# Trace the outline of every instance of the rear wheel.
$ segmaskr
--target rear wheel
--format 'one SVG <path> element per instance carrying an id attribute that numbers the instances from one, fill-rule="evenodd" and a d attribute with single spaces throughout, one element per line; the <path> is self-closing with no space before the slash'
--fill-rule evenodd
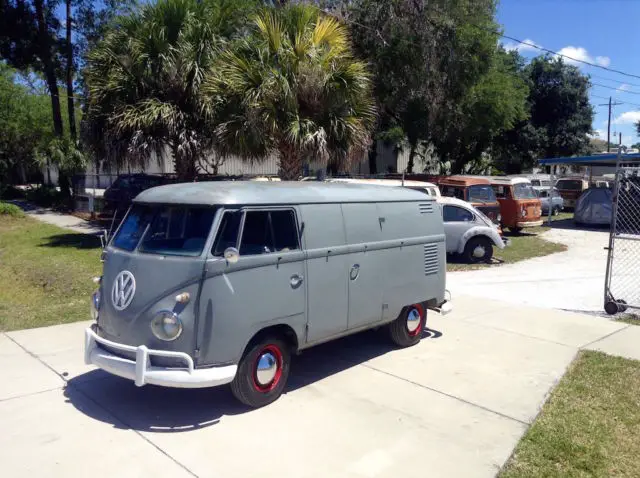
<path id="1" fill-rule="evenodd" d="M 522 232 L 523 228 L 521 227 L 511 227 L 509 228 L 512 233 L 519 234 Z"/>
<path id="2" fill-rule="evenodd" d="M 423 306 L 419 304 L 415 304 L 404 308 L 397 319 L 388 325 L 391 340 L 400 347 L 408 347 L 416 344 L 421 340 L 422 334 L 426 321 L 426 314 Z"/>
<path id="3" fill-rule="evenodd" d="M 270 336 L 256 341 L 241 360 L 235 377 L 231 384 L 232 393 L 241 402 L 249 407 L 256 408 L 270 404 L 278 398 L 282 393 L 286 384 L 290 368 L 290 346 L 278 337 Z"/>
<path id="4" fill-rule="evenodd" d="M 481 236 L 477 236 L 470 239 L 465 246 L 464 252 L 464 256 L 467 261 L 471 263 L 488 262 L 490 261 L 493 255 L 493 246 L 491 241 L 487 237 Z"/>

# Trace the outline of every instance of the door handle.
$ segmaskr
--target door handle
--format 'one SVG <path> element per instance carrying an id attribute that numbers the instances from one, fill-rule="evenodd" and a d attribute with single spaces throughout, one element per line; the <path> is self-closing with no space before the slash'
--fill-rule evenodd
<path id="1" fill-rule="evenodd" d="M 290 284 L 293 289 L 298 288 L 302 283 L 304 279 L 305 278 L 301 275 L 295 274 L 291 276 L 290 280 Z"/>
<path id="2" fill-rule="evenodd" d="M 356 280 L 359 274 L 359 270 L 360 268 L 359 264 L 355 264 L 351 267 L 349 277 L 350 275 L 350 280 Z"/>

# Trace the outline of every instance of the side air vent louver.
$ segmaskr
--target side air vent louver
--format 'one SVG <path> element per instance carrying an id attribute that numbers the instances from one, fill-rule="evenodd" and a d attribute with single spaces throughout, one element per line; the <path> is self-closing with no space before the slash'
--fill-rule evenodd
<path id="1" fill-rule="evenodd" d="M 420 203 L 419 206 L 419 212 L 422 214 L 428 214 L 433 213 L 434 208 L 433 207 L 433 203 Z"/>
<path id="2" fill-rule="evenodd" d="M 437 273 L 439 268 L 438 259 L 438 244 L 425 244 L 424 247 L 424 267 L 425 275 L 432 275 Z"/>

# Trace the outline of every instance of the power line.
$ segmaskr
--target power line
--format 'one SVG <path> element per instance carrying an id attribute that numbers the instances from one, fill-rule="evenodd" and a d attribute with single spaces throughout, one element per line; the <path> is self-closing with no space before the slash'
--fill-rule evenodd
<path id="1" fill-rule="evenodd" d="M 621 90 L 618 86 L 618 88 L 610 86 L 591 82 L 592 86 L 595 86 L 609 89 L 617 91 L 620 93 L 639 95 L 640 95 L 640 93 L 628 90 Z"/>
<path id="2" fill-rule="evenodd" d="M 636 75 L 607 67 L 583 60 L 568 56 L 540 46 L 536 45 L 531 42 L 526 42 L 507 35 L 502 34 L 496 31 L 493 32 L 501 37 L 502 37 L 533 48 L 565 58 L 569 60 L 585 64 L 593 67 L 598 68 L 614 73 L 622 75 L 629 77 L 636 78 L 640 79 L 640 75 Z M 483 28 L 473 24 L 470 25 L 480 28 Z M 484 28 L 488 31 L 492 31 L 492 30 Z"/>
<path id="3" fill-rule="evenodd" d="M 618 80 L 610 78 L 604 77 L 590 73 L 589 72 L 589 76 L 595 78 L 602 80 L 609 81 L 617 83 L 622 83 L 620 82 L 624 80 Z M 629 86 L 639 87 L 640 89 L 640 84 L 632 83 L 625 81 L 623 83 Z"/>
<path id="4" fill-rule="evenodd" d="M 609 100 L 609 97 L 600 96 L 595 94 L 590 94 L 591 97 L 594 98 L 606 100 Z M 621 101 L 620 104 L 624 104 L 633 106 L 640 107 L 640 104 L 633 103 L 625 101 Z"/>

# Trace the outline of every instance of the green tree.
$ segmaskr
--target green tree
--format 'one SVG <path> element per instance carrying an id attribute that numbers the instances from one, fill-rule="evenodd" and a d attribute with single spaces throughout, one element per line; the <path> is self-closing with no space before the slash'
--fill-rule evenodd
<path id="1" fill-rule="evenodd" d="M 171 152 L 176 172 L 181 179 L 188 180 L 196 176 L 198 160 L 214 149 L 213 137 L 207 130 L 200 93 L 203 76 L 226 41 L 240 32 L 255 4 L 253 1 L 221 0 L 160 0 L 156 3 L 142 5 L 131 14 L 117 19 L 114 26 L 89 54 L 85 76 L 89 95 L 84 132 L 85 140 L 95 154 L 115 163 L 126 161 L 145 163 L 155 154 L 161 156 L 166 148 Z"/>
<path id="2" fill-rule="evenodd" d="M 588 134 L 592 131 L 593 109 L 589 101 L 588 92 L 591 82 L 577 67 L 564 63 L 562 59 L 545 56 L 539 56 L 523 69 L 522 74 L 529 86 L 528 102 L 530 111 L 530 118 L 517 124 L 513 129 L 507 131 L 496 140 L 495 158 L 500 169 L 510 173 L 519 173 L 523 169 L 532 167 L 536 159 L 547 157 L 562 157 L 589 153 L 591 148 Z"/>
<path id="3" fill-rule="evenodd" d="M 203 92 L 207 98 L 219 149 L 224 154 L 236 154 L 250 159 L 261 160 L 272 154 L 278 155 L 280 175 L 283 179 L 297 179 L 301 173 L 304 161 L 324 161 L 336 169 L 344 168 L 354 156 L 365 151 L 370 141 L 370 132 L 375 116 L 370 76 L 364 63 L 355 59 L 352 54 L 347 28 L 335 19 L 324 15 L 315 7 L 302 4 L 263 9 L 249 35 L 222 53 L 207 77 Z"/>
<path id="4" fill-rule="evenodd" d="M 0 61 L 0 189 L 8 183 L 23 180 L 35 171 L 37 149 L 47 144 L 53 137 L 51 117 L 50 101 L 46 93 L 34 93 L 18 81 L 16 71 Z"/>

